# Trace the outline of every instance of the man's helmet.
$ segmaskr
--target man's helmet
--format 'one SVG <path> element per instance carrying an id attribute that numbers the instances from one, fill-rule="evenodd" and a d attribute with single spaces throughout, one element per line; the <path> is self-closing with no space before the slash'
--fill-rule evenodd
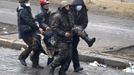
<path id="1" fill-rule="evenodd" d="M 44 4 L 49 4 L 51 2 L 48 0 L 39 0 L 41 6 L 46 5 Z"/>
<path id="2" fill-rule="evenodd" d="M 20 4 L 21 3 L 25 3 L 29 1 L 30 0 L 18 0 Z"/>
<path id="3" fill-rule="evenodd" d="M 66 0 L 62 0 L 60 4 L 61 9 L 62 8 L 68 5 L 70 5 L 70 2 Z"/>

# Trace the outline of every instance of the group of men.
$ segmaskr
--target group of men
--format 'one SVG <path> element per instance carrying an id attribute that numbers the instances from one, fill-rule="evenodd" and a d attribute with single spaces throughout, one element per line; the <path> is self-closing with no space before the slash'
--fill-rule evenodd
<path id="1" fill-rule="evenodd" d="M 17 9 L 18 23 L 19 37 L 28 45 L 27 49 L 20 54 L 19 59 L 22 65 L 27 66 L 26 59 L 29 55 L 30 53 L 30 58 L 32 62 L 32 67 L 35 68 L 39 68 L 43 69 L 45 67 L 40 66 L 39 63 L 39 57 L 40 53 L 43 53 L 47 55 L 47 54 L 41 44 L 41 36 L 38 34 L 42 34 L 44 36 L 43 40 L 46 45 L 47 49 L 50 50 L 54 51 L 54 53 L 51 58 L 48 58 L 47 65 L 49 65 L 50 73 L 52 75 L 54 75 L 55 68 L 61 66 L 60 70 L 59 71 L 59 75 L 66 75 L 66 71 L 67 71 L 70 64 L 71 60 L 73 61 L 74 71 L 74 72 L 78 72 L 84 69 L 80 66 L 80 65 L 78 52 L 77 47 L 80 40 L 80 37 L 87 43 L 90 48 L 96 40 L 96 38 L 89 38 L 87 33 L 85 31 L 86 26 L 87 28 L 88 20 L 87 9 L 85 5 L 83 0 L 73 0 L 72 3 L 69 3 L 68 0 L 62 0 L 56 12 L 52 12 L 49 10 L 49 6 L 50 2 L 47 0 L 39 0 L 41 9 L 40 8 L 41 12 L 34 17 L 36 18 L 33 18 L 30 7 L 29 0 L 19 0 L 20 5 Z M 39 26 L 38 26 L 36 22 L 38 22 Z M 51 38 L 53 37 L 54 39 Z M 52 50 L 55 49 L 57 50 Z"/>

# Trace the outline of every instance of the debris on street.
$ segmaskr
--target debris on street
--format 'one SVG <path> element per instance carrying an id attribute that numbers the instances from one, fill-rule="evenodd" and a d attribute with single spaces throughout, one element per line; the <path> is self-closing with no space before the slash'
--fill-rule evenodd
<path id="1" fill-rule="evenodd" d="M 131 73 L 134 73 L 134 66 L 131 62 L 129 63 L 130 67 L 128 67 L 125 69 L 123 69 L 123 71 Z"/>
<path id="2" fill-rule="evenodd" d="M 91 63 L 89 63 L 89 65 L 99 67 L 104 67 L 105 69 L 106 65 L 101 64 L 96 61 L 95 61 Z"/>

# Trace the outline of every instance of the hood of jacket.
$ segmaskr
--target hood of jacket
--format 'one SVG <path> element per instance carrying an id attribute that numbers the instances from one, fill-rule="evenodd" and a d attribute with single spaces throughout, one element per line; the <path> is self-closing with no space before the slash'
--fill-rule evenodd
<path id="1" fill-rule="evenodd" d="M 73 0 L 71 4 L 72 5 L 85 5 L 84 1 L 82 0 Z"/>

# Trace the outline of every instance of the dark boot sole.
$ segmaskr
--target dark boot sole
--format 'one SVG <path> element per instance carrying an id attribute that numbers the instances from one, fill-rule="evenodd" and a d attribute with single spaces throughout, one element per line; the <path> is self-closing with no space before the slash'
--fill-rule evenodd
<path id="1" fill-rule="evenodd" d="M 90 46 L 91 48 L 96 40 L 96 38 L 93 38 L 91 42 L 90 40 L 90 44 L 88 44 L 89 48 Z"/>

